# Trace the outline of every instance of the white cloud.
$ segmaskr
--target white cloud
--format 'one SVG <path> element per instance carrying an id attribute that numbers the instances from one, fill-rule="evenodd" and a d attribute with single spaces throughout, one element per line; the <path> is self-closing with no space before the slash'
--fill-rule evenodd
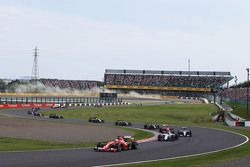
<path id="1" fill-rule="evenodd" d="M 247 42 L 250 36 L 248 32 L 249 26 L 241 25 L 236 25 L 233 27 L 227 27 L 223 24 L 217 25 L 207 22 L 201 20 L 193 21 L 203 25 L 201 31 L 188 31 L 184 28 L 172 29 L 164 29 L 160 27 L 156 28 L 117 23 L 92 20 L 81 16 L 77 17 L 70 16 L 34 9 L 19 7 L 0 6 L 0 41 L 0 56 L 5 63 L 0 66 L 0 76 L 5 77 L 13 76 L 18 77 L 31 74 L 32 62 L 32 55 L 31 50 L 37 45 L 39 49 L 39 64 L 41 77 L 73 79 L 95 79 L 100 80 L 103 76 L 105 68 L 151 69 L 168 70 L 187 70 L 187 59 L 190 58 L 193 70 L 227 70 L 235 72 L 238 75 L 243 75 L 240 68 L 249 66 L 249 53 Z M 13 59 L 18 59 L 14 63 Z M 206 29 L 204 24 L 208 25 Z M 9 69 L 6 73 L 5 69 Z"/>

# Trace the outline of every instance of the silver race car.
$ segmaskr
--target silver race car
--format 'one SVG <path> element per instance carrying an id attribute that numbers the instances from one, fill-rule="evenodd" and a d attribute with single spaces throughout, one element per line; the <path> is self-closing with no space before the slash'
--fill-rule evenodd
<path id="1" fill-rule="evenodd" d="M 181 129 L 177 131 L 178 136 L 181 137 L 192 137 L 192 133 L 191 130 L 186 127 L 181 127 Z"/>

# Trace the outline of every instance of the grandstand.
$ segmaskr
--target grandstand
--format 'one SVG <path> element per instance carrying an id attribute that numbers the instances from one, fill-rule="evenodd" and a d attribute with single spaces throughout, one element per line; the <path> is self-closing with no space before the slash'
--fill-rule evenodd
<path id="1" fill-rule="evenodd" d="M 91 89 L 96 87 L 100 87 L 102 84 L 101 82 L 97 81 L 79 80 L 68 80 L 50 79 L 39 79 L 39 82 L 43 84 L 46 87 L 57 87 L 63 89 L 81 90 Z"/>
<path id="2" fill-rule="evenodd" d="M 119 93 L 121 92 L 125 93 L 130 91 L 134 91 L 139 93 L 143 93 L 158 94 L 165 96 L 186 96 L 203 97 L 206 95 L 212 94 L 219 89 L 233 78 L 229 72 L 203 71 L 163 71 L 141 70 L 122 70 L 106 69 L 104 76 L 104 87 L 110 89 L 115 90 Z"/>

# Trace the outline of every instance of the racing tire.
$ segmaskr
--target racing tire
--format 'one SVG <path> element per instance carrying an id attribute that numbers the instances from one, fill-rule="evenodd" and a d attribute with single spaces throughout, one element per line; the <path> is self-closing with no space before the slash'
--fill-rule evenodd
<path id="1" fill-rule="evenodd" d="M 158 141 L 163 141 L 163 137 L 158 137 Z"/>
<path id="2" fill-rule="evenodd" d="M 175 136 L 175 140 L 177 140 L 178 139 L 178 135 L 176 134 Z"/>
<path id="3" fill-rule="evenodd" d="M 121 145 L 117 144 L 117 148 L 116 146 L 117 150 L 117 152 L 121 152 L 122 150 L 122 149 Z"/>
<path id="4" fill-rule="evenodd" d="M 97 145 L 97 147 L 101 147 L 101 142 L 98 142 Z"/>
<path id="5" fill-rule="evenodd" d="M 137 149 L 137 145 L 139 145 L 135 142 L 132 142 L 131 145 L 131 149 Z"/>

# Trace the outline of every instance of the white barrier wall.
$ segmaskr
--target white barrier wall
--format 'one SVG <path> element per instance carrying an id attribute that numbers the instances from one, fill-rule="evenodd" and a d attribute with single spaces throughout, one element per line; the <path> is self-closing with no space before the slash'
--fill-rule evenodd
<path id="1" fill-rule="evenodd" d="M 204 102 L 202 103 L 209 104 L 209 101 L 208 100 L 204 98 L 199 98 Z"/>
<path id="2" fill-rule="evenodd" d="M 242 118 L 229 112 L 228 113 L 233 119 L 241 121 L 245 121 L 246 120 Z"/>
<path id="3" fill-rule="evenodd" d="M 245 121 L 245 125 L 246 127 L 250 127 L 250 121 Z"/>
<path id="4" fill-rule="evenodd" d="M 229 126 L 236 126 L 235 123 L 235 121 L 232 121 L 226 118 L 225 119 L 225 123 Z"/>

